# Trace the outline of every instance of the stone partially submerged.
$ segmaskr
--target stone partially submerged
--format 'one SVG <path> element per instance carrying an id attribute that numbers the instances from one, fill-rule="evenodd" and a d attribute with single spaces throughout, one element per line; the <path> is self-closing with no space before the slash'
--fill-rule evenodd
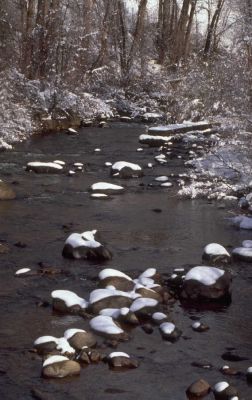
<path id="1" fill-rule="evenodd" d="M 91 231 L 87 231 L 80 234 L 76 233 L 71 234 L 67 239 L 65 243 L 63 248 L 62 255 L 67 258 L 80 259 L 94 259 L 99 261 L 110 260 L 112 259 L 112 253 L 104 246 L 99 242 L 95 240 L 95 234 L 98 232 L 95 230 Z"/>
<path id="2" fill-rule="evenodd" d="M 137 178 L 143 176 L 143 171 L 141 167 L 137 164 L 132 163 L 123 161 L 119 161 L 119 162 L 114 163 L 111 168 L 111 175 L 120 178 L 125 178 L 123 179 L 132 178 Z"/>
<path id="3" fill-rule="evenodd" d="M 217 300 L 226 299 L 230 298 L 231 290 L 231 276 L 229 272 L 213 267 L 202 266 L 198 266 L 193 268 L 186 274 L 184 279 L 182 288 L 181 297 L 184 299 L 195 301 L 196 300 Z"/>
<path id="4" fill-rule="evenodd" d="M 221 245 L 217 243 L 211 243 L 207 245 L 206 245 L 203 252 L 202 259 L 208 261 L 215 264 L 216 263 L 229 263 L 231 258 L 230 255 L 225 248 Z"/>
<path id="5" fill-rule="evenodd" d="M 130 357 L 127 353 L 121 352 L 113 352 L 108 355 L 107 360 L 109 367 L 113 369 L 120 370 L 125 370 L 129 369 L 136 368 L 139 366 L 139 362 L 135 359 Z"/>

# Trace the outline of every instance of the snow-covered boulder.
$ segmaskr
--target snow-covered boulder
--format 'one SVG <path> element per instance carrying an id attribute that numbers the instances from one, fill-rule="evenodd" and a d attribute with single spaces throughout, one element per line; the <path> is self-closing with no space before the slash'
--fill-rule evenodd
<path id="1" fill-rule="evenodd" d="M 99 315 L 95 317 L 90 320 L 90 325 L 92 329 L 93 330 L 98 334 L 99 334 L 108 338 L 114 338 L 118 340 L 124 340 L 128 338 L 128 336 L 119 325 L 115 322 L 113 321 L 112 317 Z"/>
<path id="2" fill-rule="evenodd" d="M 96 340 L 94 336 L 91 332 L 86 332 L 85 330 L 79 329 L 68 329 L 68 330 L 64 332 L 64 336 L 68 341 L 71 346 L 72 347 L 76 350 L 80 350 L 84 347 L 89 347 L 87 348 L 93 347 L 95 346 L 97 341 Z"/>
<path id="3" fill-rule="evenodd" d="M 214 263 L 225 263 L 230 262 L 231 257 L 230 256 L 230 255 L 225 248 L 221 245 L 217 243 L 211 243 L 207 245 L 206 245 L 203 251 L 202 259 Z"/>
<path id="4" fill-rule="evenodd" d="M 140 298 L 135 299 L 131 306 L 130 307 L 130 311 L 134 313 L 138 316 L 146 316 L 149 314 L 153 314 L 153 312 L 155 312 L 159 303 L 157 299 L 138 297 Z"/>
<path id="5" fill-rule="evenodd" d="M 31 162 L 27 163 L 26 168 L 27 171 L 32 171 L 36 173 L 56 173 L 54 174 L 62 173 L 64 170 L 64 166 L 63 166 L 56 162 L 41 162 L 37 161 L 35 162 Z"/>
<path id="6" fill-rule="evenodd" d="M 67 258 L 80 259 L 84 258 L 85 259 L 94 259 L 99 261 L 110 260 L 112 259 L 112 253 L 108 249 L 95 239 L 96 230 L 91 231 L 87 231 L 80 234 L 74 233 L 69 236 L 65 242 L 63 250 L 62 255 Z"/>
<path id="7" fill-rule="evenodd" d="M 108 364 L 110 368 L 118 370 L 125 369 L 129 369 L 136 368 L 139 366 L 139 362 L 135 359 L 130 357 L 127 353 L 121 352 L 113 352 L 108 355 L 107 360 Z"/>
<path id="8" fill-rule="evenodd" d="M 78 296 L 78 295 L 71 291 L 65 290 L 54 290 L 51 294 L 51 296 L 53 300 L 53 308 L 58 311 L 65 313 L 77 313 L 82 310 L 84 310 L 87 308 L 88 304 L 85 299 L 82 298 Z"/>
<path id="9" fill-rule="evenodd" d="M 162 297 L 161 294 L 154 290 L 149 287 L 147 287 L 139 283 L 140 284 L 136 284 L 135 288 L 135 292 L 139 294 L 144 298 L 148 298 L 158 300 L 156 301 L 160 302 L 162 301 Z"/>
<path id="10" fill-rule="evenodd" d="M 1 180 L 0 181 L 0 200 L 12 200 L 16 198 L 16 195 L 14 191 L 9 184 L 6 183 Z"/>
<path id="11" fill-rule="evenodd" d="M 101 288 L 105 288 L 109 285 L 111 285 L 117 289 L 118 290 L 126 291 L 130 291 L 133 290 L 135 285 L 133 281 L 129 276 L 122 272 L 118 270 L 110 268 L 106 268 L 99 273 L 99 281 L 100 279 L 99 285 Z"/>
<path id="12" fill-rule="evenodd" d="M 231 276 L 228 272 L 218 268 L 212 267 L 202 266 L 198 266 L 191 269 L 185 276 L 183 283 L 181 295 L 182 298 L 190 300 L 218 300 L 230 297 L 231 289 Z"/>
<path id="13" fill-rule="evenodd" d="M 123 161 L 119 161 L 119 162 L 114 163 L 111 168 L 111 175 L 116 177 L 125 179 L 130 178 L 137 178 L 143 176 L 143 171 L 141 167 L 137 164 L 132 163 Z"/>
<path id="14" fill-rule="evenodd" d="M 89 310 L 94 314 L 98 314 L 102 309 L 109 308 L 117 308 L 119 309 L 125 307 L 129 307 L 132 303 L 133 299 L 132 298 L 132 294 L 127 292 L 117 290 L 113 287 L 109 287 L 105 289 L 96 289 L 90 293 L 89 304 Z"/>
<path id="15" fill-rule="evenodd" d="M 51 353 L 53 351 L 57 351 L 64 355 L 71 355 L 75 353 L 75 350 L 69 343 L 66 337 L 57 338 L 52 336 L 43 336 L 38 338 L 37 338 L 34 343 L 34 347 L 37 351 L 38 353 L 43 355 Z"/>
<path id="16" fill-rule="evenodd" d="M 43 364 L 42 375 L 47 378 L 63 378 L 68 376 L 79 375 L 80 373 L 80 366 L 78 362 L 70 360 L 67 357 L 54 355 L 46 359 Z"/>
<path id="17" fill-rule="evenodd" d="M 105 182 L 98 182 L 92 185 L 91 185 L 90 189 L 93 193 L 97 193 L 114 194 L 119 194 L 125 191 L 124 187 L 117 185 Z"/>
<path id="18" fill-rule="evenodd" d="M 159 329 L 163 339 L 171 342 L 175 342 L 178 340 L 182 333 L 173 323 L 169 322 L 163 322 L 159 327 Z"/>

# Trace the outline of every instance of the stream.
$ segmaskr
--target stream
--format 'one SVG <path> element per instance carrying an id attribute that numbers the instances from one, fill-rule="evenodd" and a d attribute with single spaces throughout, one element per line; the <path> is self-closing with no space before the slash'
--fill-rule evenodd
<path id="1" fill-rule="evenodd" d="M 136 151 L 139 146 L 138 137 L 145 129 L 144 125 L 115 123 L 106 129 L 88 128 L 81 129 L 78 136 L 71 136 L 60 133 L 36 136 L 25 142 L 16 145 L 12 152 L 0 153 L 0 178 L 12 184 L 18 196 L 15 200 L 0 202 L 1 241 L 11 246 L 9 254 L 0 254 L 0 316 L 0 400 L 27 400 L 36 398 L 32 388 L 42 392 L 45 400 L 105 400 L 119 397 L 123 400 L 186 400 L 186 388 L 195 380 L 204 378 L 212 385 L 220 381 L 228 381 L 239 390 L 241 400 L 251 400 L 252 388 L 248 385 L 244 374 L 252 362 L 252 325 L 251 321 L 252 291 L 252 275 L 250 263 L 232 263 L 230 267 L 233 275 L 233 292 L 231 306 L 216 308 L 183 308 L 178 301 L 169 309 L 169 314 L 183 333 L 179 341 L 173 344 L 163 341 L 157 328 L 149 336 L 139 326 L 132 331 L 130 341 L 119 344 L 118 351 L 124 351 L 135 356 L 141 362 L 138 369 L 122 372 L 113 372 L 103 363 L 90 365 L 82 369 L 79 377 L 55 380 L 41 378 L 41 358 L 32 351 L 34 339 L 43 335 L 62 336 L 64 331 L 69 328 L 89 329 L 89 322 L 78 316 L 57 314 L 52 311 L 50 293 L 56 289 L 66 289 L 76 292 L 80 297 L 88 298 L 90 291 L 96 288 L 98 272 L 107 267 L 115 268 L 133 276 L 153 266 L 164 276 L 169 276 L 175 268 L 191 265 L 201 265 L 202 252 L 205 245 L 212 242 L 220 243 L 230 250 L 246 239 L 252 239 L 251 232 L 234 229 L 228 218 L 233 215 L 231 209 L 219 207 L 218 203 L 204 200 L 184 200 L 177 197 L 178 186 L 163 188 L 154 180 L 156 176 L 184 173 L 183 159 L 172 159 L 165 165 L 155 164 L 154 157 L 158 154 L 156 149 L 146 147 L 143 151 Z M 88 261 L 64 259 L 61 254 L 65 239 L 73 232 L 80 232 L 97 229 L 108 247 L 113 253 L 113 260 L 102 264 Z M 25 171 L 24 167 L 28 161 L 52 161 L 58 159 L 68 163 L 83 162 L 87 170 L 74 176 L 47 174 L 37 174 Z M 144 166 L 144 178 L 122 180 L 110 177 L 105 162 L 128 161 Z M 91 184 L 100 181 L 111 182 L 124 186 L 126 191 L 107 200 L 91 199 L 88 190 Z M 15 277 L 15 270 L 26 267 L 36 272 L 40 264 L 61 269 L 63 273 Z M 224 361 L 220 355 L 232 348 L 250 360 L 235 362 Z M 207 332 L 201 333 L 194 332 L 191 327 L 194 317 L 201 318 L 210 328 Z M 226 363 L 244 373 L 239 376 L 224 377 L 219 370 Z M 193 362 L 209 362 L 214 367 L 207 369 L 192 366 Z M 147 168 L 148 163 L 153 163 L 154 168 Z M 214 399 L 212 393 L 206 398 Z"/>

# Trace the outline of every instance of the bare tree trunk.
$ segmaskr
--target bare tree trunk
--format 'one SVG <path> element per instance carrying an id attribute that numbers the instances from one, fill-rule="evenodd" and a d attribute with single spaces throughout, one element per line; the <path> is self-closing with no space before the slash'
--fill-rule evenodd
<path id="1" fill-rule="evenodd" d="M 209 26 L 208 29 L 205 45 L 204 50 L 204 56 L 205 58 L 208 57 L 211 51 L 212 42 L 213 40 L 215 30 L 216 31 L 220 17 L 225 1 L 226 0 L 218 0 L 217 6 Z"/>
<path id="2" fill-rule="evenodd" d="M 105 12 L 104 16 L 102 29 L 101 31 L 100 50 L 97 59 L 96 59 L 91 68 L 91 70 L 102 66 L 104 62 L 104 60 L 108 50 L 108 36 L 110 28 L 110 22 L 112 5 L 112 1 L 110 0 L 106 0 L 105 5 Z"/>
<path id="3" fill-rule="evenodd" d="M 120 35 L 119 42 L 119 53 L 121 70 L 121 74 L 122 76 L 125 74 L 127 65 L 127 34 L 125 16 L 125 9 L 124 4 L 122 0 L 118 0 L 117 3 L 118 19 Z"/>
<path id="4" fill-rule="evenodd" d="M 185 47 L 185 37 L 186 39 L 187 26 L 189 18 L 189 11 L 191 4 L 191 0 L 184 0 L 183 3 L 180 15 L 178 22 L 177 27 L 174 32 L 173 44 L 173 48 L 172 52 L 171 59 L 174 63 L 179 63 L 179 61 L 183 58 Z"/>
<path id="5" fill-rule="evenodd" d="M 183 54 L 184 52 L 184 58 L 186 58 L 188 54 L 190 39 L 193 22 L 196 8 L 197 2 L 197 0 L 192 0 L 191 8 L 190 12 L 189 19 L 188 23 L 185 38 Z"/>
<path id="6" fill-rule="evenodd" d="M 24 74 L 29 77 L 31 73 L 32 63 L 32 47 L 33 39 L 32 32 L 34 27 L 35 17 L 35 0 L 28 0 L 22 3 L 22 12 L 24 20 L 23 30 L 22 34 L 23 38 L 22 43 L 23 41 L 22 50 L 22 57 L 21 68 Z"/>
<path id="7" fill-rule="evenodd" d="M 136 51 L 138 46 L 141 46 L 141 42 L 143 38 L 142 35 L 143 35 L 145 19 L 147 8 L 147 0 L 140 0 L 140 3 L 138 9 L 137 19 L 135 29 L 133 35 L 133 39 L 129 53 L 128 59 L 127 62 L 127 68 L 126 66 L 127 72 L 127 76 L 129 75 L 134 59 Z"/>

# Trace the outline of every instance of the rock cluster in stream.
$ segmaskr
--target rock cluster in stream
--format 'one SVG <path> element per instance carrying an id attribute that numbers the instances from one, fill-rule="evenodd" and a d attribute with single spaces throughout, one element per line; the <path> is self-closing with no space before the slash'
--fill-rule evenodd
<path id="1" fill-rule="evenodd" d="M 145 333 L 150 334 L 157 328 L 162 339 L 171 343 L 178 341 L 182 333 L 168 313 L 169 307 L 177 298 L 192 300 L 200 298 L 202 302 L 218 301 L 231 292 L 231 279 L 227 271 L 213 266 L 200 266 L 191 268 L 186 271 L 182 270 L 174 272 L 167 282 L 154 268 L 150 268 L 141 273 L 137 278 L 133 278 L 121 271 L 110 268 L 103 269 L 98 276 L 98 287 L 91 292 L 88 299 L 84 299 L 75 293 L 68 290 L 54 290 L 51 294 L 53 308 L 60 313 L 76 314 L 89 319 L 90 332 L 79 329 L 68 329 L 60 339 L 53 336 L 43 336 L 34 341 L 34 349 L 45 359 L 41 373 L 45 377 L 63 377 L 80 373 L 80 368 L 76 365 L 83 363 L 87 364 L 100 361 L 107 362 L 110 368 L 117 369 L 135 368 L 140 364 L 135 358 L 119 351 L 109 355 L 103 354 L 104 348 L 97 342 L 96 335 L 103 337 L 105 341 L 113 342 L 114 348 L 122 341 L 128 341 L 131 337 L 128 330 L 140 325 Z M 210 328 L 200 321 L 196 321 L 191 328 L 198 332 L 204 332 Z M 94 240 L 94 230 L 85 233 L 85 240 Z M 219 248 L 215 246 L 218 252 Z"/>

